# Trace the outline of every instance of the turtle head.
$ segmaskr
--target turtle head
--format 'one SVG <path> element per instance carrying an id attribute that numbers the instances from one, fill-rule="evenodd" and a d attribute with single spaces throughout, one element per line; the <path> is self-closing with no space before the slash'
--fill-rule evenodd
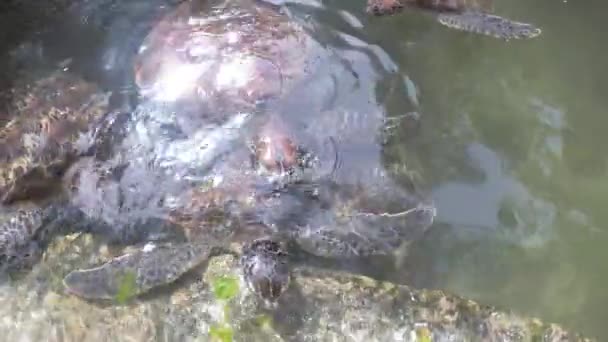
<path id="1" fill-rule="evenodd" d="M 263 299 L 270 302 L 275 302 L 288 287 L 290 278 L 287 262 L 287 255 L 278 242 L 265 239 L 259 239 L 254 241 L 243 249 L 243 253 L 241 259 L 241 265 L 243 269 L 245 280 L 250 289 Z"/>

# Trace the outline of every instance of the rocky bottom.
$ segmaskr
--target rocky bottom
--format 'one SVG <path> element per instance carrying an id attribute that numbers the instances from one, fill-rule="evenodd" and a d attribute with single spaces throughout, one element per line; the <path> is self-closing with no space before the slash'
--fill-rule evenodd
<path id="1" fill-rule="evenodd" d="M 1 284 L 0 292 L 0 333 L 6 341 L 212 341 L 475 341 L 588 341 L 581 336 L 565 331 L 559 326 L 501 311 L 440 291 L 418 290 L 351 274 L 308 267 L 295 266 L 291 286 L 274 309 L 264 305 L 243 284 L 235 256 L 227 254 L 215 257 L 171 286 L 135 299 L 130 299 L 128 282 L 114 302 L 95 303 L 82 300 L 63 292 L 62 279 L 70 270 L 99 263 L 122 251 L 114 251 L 84 233 L 56 239 L 34 270 Z"/>

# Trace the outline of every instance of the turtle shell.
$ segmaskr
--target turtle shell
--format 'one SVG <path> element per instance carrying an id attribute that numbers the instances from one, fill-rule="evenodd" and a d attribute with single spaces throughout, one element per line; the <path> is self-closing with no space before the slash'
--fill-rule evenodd
<path id="1" fill-rule="evenodd" d="M 144 97 L 167 101 L 183 99 L 195 99 L 207 103 L 217 101 L 253 105 L 262 100 L 278 96 L 287 91 L 290 81 L 296 80 L 305 72 L 311 40 L 302 27 L 291 22 L 288 16 L 265 4 L 226 4 L 235 8 L 214 8 L 197 1 L 189 1 L 182 4 L 156 24 L 145 39 L 135 60 L 136 83 Z"/>
<path id="2" fill-rule="evenodd" d="M 0 113 L 0 198 L 5 205 L 18 200 L 29 199 L 33 200 L 50 194 L 61 183 L 57 181 L 76 157 L 78 153 L 86 148 L 89 141 L 84 133 L 105 114 L 108 107 L 108 96 L 101 93 L 96 86 L 66 72 L 58 71 L 34 81 L 26 81 L 17 84 L 3 95 L 6 102 Z"/>

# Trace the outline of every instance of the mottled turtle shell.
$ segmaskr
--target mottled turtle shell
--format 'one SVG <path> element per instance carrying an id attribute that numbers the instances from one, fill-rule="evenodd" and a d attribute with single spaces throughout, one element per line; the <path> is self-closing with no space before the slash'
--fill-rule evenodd
<path id="1" fill-rule="evenodd" d="M 108 105 L 108 96 L 101 93 L 97 87 L 67 72 L 58 71 L 38 80 L 17 84 L 2 96 L 7 102 L 0 112 L 0 197 L 4 204 L 25 199 L 34 200 L 49 194 L 51 190 L 58 189 L 58 180 L 80 151 L 85 150 L 90 140 L 86 138 L 86 133 L 106 112 Z"/>
<path id="2" fill-rule="evenodd" d="M 264 4 L 227 4 L 235 8 L 213 8 L 200 1 L 186 1 L 157 23 L 145 39 L 135 60 L 136 83 L 144 97 L 165 101 L 193 98 L 207 103 L 217 101 L 252 105 L 263 99 L 279 96 L 287 91 L 290 83 L 303 75 L 311 58 L 309 51 L 311 40 L 300 25 L 291 22 L 287 16 Z"/>

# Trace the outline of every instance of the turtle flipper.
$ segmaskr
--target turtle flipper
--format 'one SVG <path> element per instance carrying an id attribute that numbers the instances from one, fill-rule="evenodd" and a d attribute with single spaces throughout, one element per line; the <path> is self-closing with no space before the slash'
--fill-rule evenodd
<path id="1" fill-rule="evenodd" d="M 527 23 L 513 21 L 506 18 L 481 12 L 476 12 L 471 11 L 460 13 L 444 13 L 438 14 L 437 19 L 441 24 L 451 28 L 485 35 L 495 37 L 501 39 L 527 39 L 536 37 L 541 34 L 541 29 Z"/>
<path id="2" fill-rule="evenodd" d="M 18 210 L 8 216 L 0 226 L 0 269 L 14 270 L 31 267 L 41 254 L 43 249 L 53 237 L 59 234 L 66 234 L 71 232 L 84 230 L 87 223 L 83 218 L 83 213 L 76 208 L 70 206 L 56 205 L 50 205 L 45 207 L 38 207 Z"/>
<path id="3" fill-rule="evenodd" d="M 42 224 L 44 214 L 41 209 L 36 209 L 31 211 L 19 211 L 9 217 L 0 227 L 0 266 L 3 268 L 19 268 L 26 265 L 27 261 L 24 258 L 23 252 L 36 254 L 37 246 L 31 243 L 36 230 L 40 228 Z"/>
<path id="4" fill-rule="evenodd" d="M 258 239 L 244 247 L 240 261 L 246 283 L 254 292 L 262 298 L 269 301 L 276 301 L 288 286 L 290 278 L 287 260 L 287 255 L 282 248 L 277 242 L 265 239 Z"/>
<path id="5" fill-rule="evenodd" d="M 162 245 L 151 248 L 145 248 L 136 252 L 118 257 L 96 268 L 71 271 L 63 280 L 67 291 L 80 297 L 88 299 L 117 299 L 121 296 L 133 297 L 144 293 L 155 287 L 171 283 L 188 271 L 206 260 L 216 246 L 199 240 L 196 244 L 186 244 Z"/>
<path id="6" fill-rule="evenodd" d="M 422 205 L 399 213 L 383 213 L 379 214 L 365 213 L 355 213 L 332 219 L 335 221 L 324 225 L 319 225 L 315 228 L 307 227 L 297 231 L 295 240 L 301 248 L 317 256 L 335 258 L 361 257 L 375 255 L 384 255 L 389 254 L 403 244 L 420 238 L 434 220 L 435 214 L 434 206 Z M 324 222 L 328 222 L 325 216 Z"/>

